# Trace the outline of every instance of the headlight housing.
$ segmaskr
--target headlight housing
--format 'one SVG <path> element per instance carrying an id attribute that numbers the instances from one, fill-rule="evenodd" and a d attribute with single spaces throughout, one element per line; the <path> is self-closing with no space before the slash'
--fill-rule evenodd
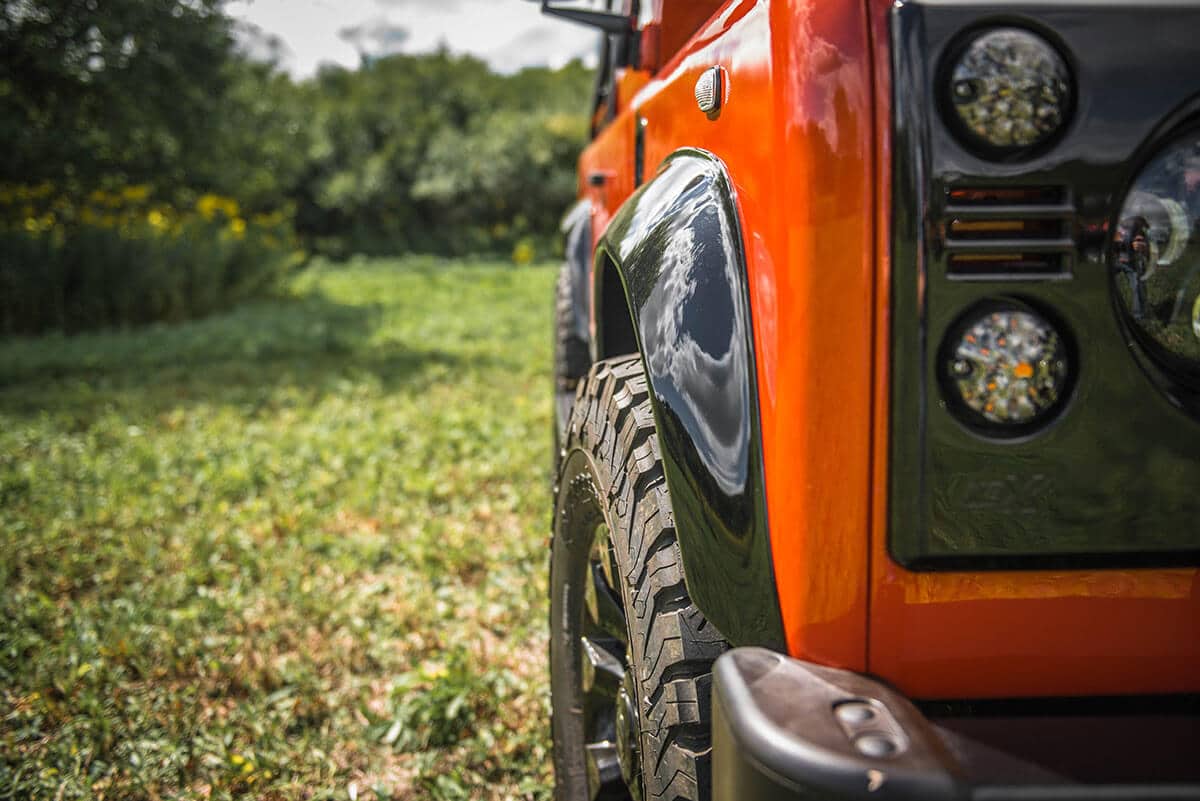
<path id="1" fill-rule="evenodd" d="M 1124 317 L 1145 350 L 1174 377 L 1192 386 L 1200 386 L 1200 203 L 1200 131 L 1194 131 L 1172 141 L 1140 171 L 1124 201 L 1113 232 L 1111 259 L 1115 292 Z"/>
<path id="2" fill-rule="evenodd" d="M 1000 436 L 1015 436 L 1028 433 L 1053 417 L 1061 407 L 1068 394 L 1073 366 L 1065 336 L 1055 324 L 1022 302 L 1005 300 L 986 303 L 965 313 L 950 330 L 943 344 L 941 361 L 943 390 L 949 404 L 964 423 Z"/>
<path id="3" fill-rule="evenodd" d="M 997 28 L 983 33 L 970 41 L 953 62 L 949 72 L 948 100 L 952 113 L 952 127 L 956 127 L 967 145 L 988 155 L 1006 155 L 1036 147 L 1050 140 L 1066 123 L 1073 101 L 1072 79 L 1064 59 L 1052 45 L 1040 36 L 1021 28 Z"/>

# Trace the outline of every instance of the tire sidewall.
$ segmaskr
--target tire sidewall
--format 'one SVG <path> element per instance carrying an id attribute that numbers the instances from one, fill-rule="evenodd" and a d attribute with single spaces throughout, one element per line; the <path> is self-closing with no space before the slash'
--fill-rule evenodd
<path id="1" fill-rule="evenodd" d="M 574 447 L 564 456 L 555 510 L 550 565 L 550 657 L 553 755 L 555 775 L 555 798 L 559 801 L 576 801 L 587 798 L 587 787 L 582 687 L 582 657 L 581 643 L 585 590 L 596 526 L 609 523 L 607 510 L 594 462 L 584 450 Z"/>

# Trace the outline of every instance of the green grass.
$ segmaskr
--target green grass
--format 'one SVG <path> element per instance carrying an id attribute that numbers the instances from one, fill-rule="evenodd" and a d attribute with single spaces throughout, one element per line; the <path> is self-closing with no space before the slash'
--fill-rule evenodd
<path id="1" fill-rule="evenodd" d="M 550 413 L 549 386 L 551 269 L 411 259 L 313 267 L 294 282 L 289 297 L 176 327 L 0 343 L 0 798 L 109 799 L 228 798 L 547 798 L 549 781 L 545 587 Z"/>

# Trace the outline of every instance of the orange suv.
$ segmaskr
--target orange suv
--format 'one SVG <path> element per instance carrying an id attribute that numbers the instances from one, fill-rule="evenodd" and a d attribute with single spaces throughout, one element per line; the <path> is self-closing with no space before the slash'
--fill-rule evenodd
<path id="1" fill-rule="evenodd" d="M 1200 1 L 1027 0 L 651 0 L 581 4 L 543 0 L 545 12 L 599 28 L 604 43 L 593 109 L 593 139 L 579 160 L 579 202 L 564 219 L 567 257 L 557 284 L 555 501 L 551 563 L 551 676 L 558 799 L 1200 799 L 1200 78 Z"/>

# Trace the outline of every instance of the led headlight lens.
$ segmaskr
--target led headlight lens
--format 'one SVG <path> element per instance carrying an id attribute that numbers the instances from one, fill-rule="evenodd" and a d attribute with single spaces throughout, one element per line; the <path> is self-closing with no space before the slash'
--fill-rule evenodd
<path id="1" fill-rule="evenodd" d="M 1119 213 L 1113 239 L 1112 264 L 1118 301 L 1143 345 L 1181 379 L 1200 381 L 1200 190 L 1200 133 L 1193 133 L 1173 142 L 1149 163 L 1138 176 Z"/>
<path id="2" fill-rule="evenodd" d="M 967 136 L 974 144 L 1005 151 L 1029 148 L 1047 141 L 1065 122 L 1071 105 L 1072 91 L 1071 78 L 1065 62 L 1052 45 L 1030 31 L 1014 28 L 1000 28 L 984 33 L 969 44 L 952 69 L 949 88 L 950 102 Z"/>
<path id="3" fill-rule="evenodd" d="M 972 422 L 1005 426 L 1018 426 L 1034 423 L 1048 416 L 1065 397 L 1070 366 L 1063 338 L 1051 323 L 1033 311 L 1014 304 L 999 304 L 969 313 L 953 330 L 944 355 L 944 370 L 950 400 L 958 404 Z"/>

